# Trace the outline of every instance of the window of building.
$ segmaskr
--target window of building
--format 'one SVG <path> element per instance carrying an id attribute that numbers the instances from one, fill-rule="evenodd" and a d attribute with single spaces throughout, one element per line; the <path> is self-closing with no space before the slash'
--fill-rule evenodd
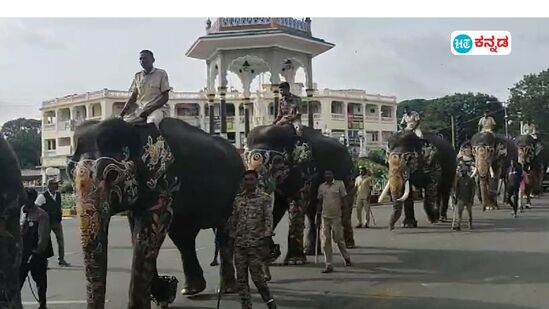
<path id="1" fill-rule="evenodd" d="M 348 108 L 347 106 L 348 112 L 348 114 L 352 115 L 361 116 L 362 116 L 362 104 L 358 103 L 348 103 Z"/>
<path id="2" fill-rule="evenodd" d="M 45 145 L 47 150 L 55 150 L 56 148 L 56 140 L 54 139 L 48 139 L 46 140 L 45 141 L 46 145 Z"/>
<path id="3" fill-rule="evenodd" d="M 227 138 L 230 142 L 234 144 L 235 142 L 236 144 L 236 133 L 234 132 L 227 132 Z"/>
<path id="4" fill-rule="evenodd" d="M 54 124 L 55 122 L 56 116 L 55 111 L 48 111 L 44 113 L 45 124 Z"/>
<path id="5" fill-rule="evenodd" d="M 382 134 L 382 141 L 384 142 L 388 142 L 389 138 L 392 136 L 393 132 L 389 131 L 383 131 Z"/>
<path id="6" fill-rule="evenodd" d="M 390 106 L 383 105 L 382 107 L 381 105 L 381 116 L 387 118 L 392 118 L 393 112 L 393 108 Z"/>
<path id="7" fill-rule="evenodd" d="M 226 112 L 227 116 L 235 116 L 235 105 L 231 103 L 227 103 L 226 106 Z"/>
<path id="8" fill-rule="evenodd" d="M 175 110 L 176 116 L 180 117 L 191 116 L 199 116 L 199 113 L 200 107 L 198 104 L 194 103 L 180 103 L 175 106 Z"/>
<path id="9" fill-rule="evenodd" d="M 92 117 L 100 117 L 102 114 L 102 108 L 100 103 L 96 103 L 91 106 L 92 111 L 91 116 Z"/>
<path id="10" fill-rule="evenodd" d="M 344 103 L 340 101 L 332 101 L 331 104 L 331 113 L 334 114 L 343 114 L 344 112 Z"/>
<path id="11" fill-rule="evenodd" d="M 311 108 L 311 110 L 313 114 L 320 114 L 321 112 L 321 105 L 319 101 L 312 101 L 310 102 Z M 300 113 L 303 115 L 308 114 L 308 105 L 306 101 L 303 101 L 303 102 L 300 108 Z"/>
<path id="12" fill-rule="evenodd" d="M 268 114 L 270 115 L 274 115 L 275 113 L 275 109 L 274 102 L 270 102 L 268 105 Z"/>
<path id="13" fill-rule="evenodd" d="M 60 147 L 65 146 L 69 146 L 71 145 L 71 141 L 70 137 L 66 137 L 64 138 L 59 138 L 59 145 Z"/>
<path id="14" fill-rule="evenodd" d="M 115 102 L 114 104 L 113 102 L 112 111 L 113 115 L 119 115 L 123 108 L 125 104 L 125 102 Z"/>
<path id="15" fill-rule="evenodd" d="M 245 116 L 245 104 L 240 104 L 239 109 L 239 115 L 241 116 Z M 252 116 L 253 114 L 253 110 L 254 106 L 251 102 L 249 105 L 248 103 L 249 115 Z"/>
<path id="16" fill-rule="evenodd" d="M 378 131 L 366 131 L 366 137 L 365 135 L 366 142 L 378 142 L 379 138 L 379 136 Z"/>

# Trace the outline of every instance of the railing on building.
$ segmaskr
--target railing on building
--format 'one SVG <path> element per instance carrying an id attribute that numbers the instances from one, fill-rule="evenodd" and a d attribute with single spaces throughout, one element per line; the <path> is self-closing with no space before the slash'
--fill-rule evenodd
<path id="1" fill-rule="evenodd" d="M 362 90 L 340 90 L 322 89 L 320 90 L 315 90 L 313 97 L 315 96 L 336 97 L 344 98 L 349 99 L 364 100 L 376 102 L 387 103 L 392 103 L 396 104 L 396 96 L 385 96 L 381 95 L 369 94 Z"/>
<path id="2" fill-rule="evenodd" d="M 309 19 L 301 19 L 285 17 L 286 18 L 256 17 L 226 17 L 222 18 L 218 18 L 208 30 L 208 34 L 216 33 L 224 31 L 229 31 L 240 30 L 243 28 L 253 29 L 276 28 L 284 28 L 302 32 L 311 35 L 311 24 Z"/>

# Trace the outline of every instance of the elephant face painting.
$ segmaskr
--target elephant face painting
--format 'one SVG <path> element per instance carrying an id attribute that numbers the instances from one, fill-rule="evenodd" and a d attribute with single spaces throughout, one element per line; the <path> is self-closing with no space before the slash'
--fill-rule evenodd
<path id="1" fill-rule="evenodd" d="M 246 151 L 245 156 L 246 165 L 248 169 L 252 169 L 258 172 L 262 187 L 269 193 L 274 191 L 277 183 L 281 183 L 288 177 L 290 169 L 288 157 L 286 153 L 273 150 L 257 149 Z"/>

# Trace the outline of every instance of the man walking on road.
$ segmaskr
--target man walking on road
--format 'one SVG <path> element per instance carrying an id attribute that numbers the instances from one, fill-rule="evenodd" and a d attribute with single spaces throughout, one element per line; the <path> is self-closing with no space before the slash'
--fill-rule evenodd
<path id="1" fill-rule="evenodd" d="M 347 194 L 344 183 L 339 180 L 335 180 L 333 171 L 327 169 L 324 174 L 325 182 L 320 185 L 318 191 L 318 196 L 319 202 L 317 210 L 317 217 L 321 215 L 322 221 L 322 229 L 323 247 L 325 258 L 326 267 L 322 273 L 330 273 L 334 271 L 332 263 L 333 256 L 332 247 L 332 239 L 338 246 L 340 252 L 345 262 L 345 266 L 351 266 L 351 261 L 343 237 L 343 229 L 341 221 L 342 215 L 342 210 Z"/>
<path id="2" fill-rule="evenodd" d="M 245 190 L 236 196 L 231 217 L 229 221 L 229 235 L 234 241 L 235 252 L 234 256 L 240 296 L 241 298 L 242 309 L 247 309 L 252 308 L 250 293 L 248 282 L 248 271 L 262 298 L 267 305 L 269 309 L 275 309 L 276 305 L 266 282 L 263 268 L 265 259 L 269 251 L 270 238 L 272 237 L 273 218 L 271 204 L 271 196 L 258 188 L 258 173 L 252 170 L 245 171 L 244 180 L 244 184 Z"/>
<path id="3" fill-rule="evenodd" d="M 62 224 L 62 214 L 61 195 L 58 191 L 58 183 L 54 178 L 47 181 L 48 190 L 37 197 L 35 204 L 43 209 L 48 214 L 51 230 L 55 235 L 58 246 L 58 266 L 69 266 L 71 265 L 64 260 L 64 238 Z"/>
<path id="4" fill-rule="evenodd" d="M 50 229 L 48 216 L 46 212 L 34 204 L 38 194 L 34 189 L 27 189 L 28 200 L 21 210 L 21 218 L 20 223 L 23 248 L 20 272 L 20 289 L 25 284 L 25 280 L 30 272 L 37 287 L 39 306 L 40 309 L 46 309 L 47 275 L 47 258 L 53 256 L 53 252 L 50 240 Z"/>
<path id="5" fill-rule="evenodd" d="M 371 180 L 367 173 L 365 166 L 360 166 L 359 169 L 360 175 L 356 177 L 355 181 L 356 199 L 355 203 L 356 207 L 356 215 L 358 223 L 356 228 L 368 228 L 370 220 L 370 205 L 369 201 L 371 186 Z M 366 214 L 366 220 L 363 226 L 362 222 L 363 210 Z"/>

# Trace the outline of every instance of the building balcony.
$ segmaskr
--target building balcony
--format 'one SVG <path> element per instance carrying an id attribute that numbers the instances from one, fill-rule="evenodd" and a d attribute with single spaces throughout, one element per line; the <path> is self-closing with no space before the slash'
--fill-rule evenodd
<path id="1" fill-rule="evenodd" d="M 395 118 L 391 117 L 386 117 L 382 116 L 381 119 L 382 121 L 387 122 L 391 122 L 395 121 Z"/>
<path id="2" fill-rule="evenodd" d="M 377 121 L 379 120 L 379 116 L 376 114 L 366 114 L 365 119 L 368 121 Z"/>
<path id="3" fill-rule="evenodd" d="M 56 124 L 54 123 L 46 123 L 48 124 L 43 124 L 43 128 L 45 131 L 54 130 L 56 129 Z"/>
<path id="4" fill-rule="evenodd" d="M 73 155 L 72 154 L 72 147 L 70 146 L 59 146 L 55 149 L 48 150 L 44 150 L 44 157 L 67 156 Z"/>

